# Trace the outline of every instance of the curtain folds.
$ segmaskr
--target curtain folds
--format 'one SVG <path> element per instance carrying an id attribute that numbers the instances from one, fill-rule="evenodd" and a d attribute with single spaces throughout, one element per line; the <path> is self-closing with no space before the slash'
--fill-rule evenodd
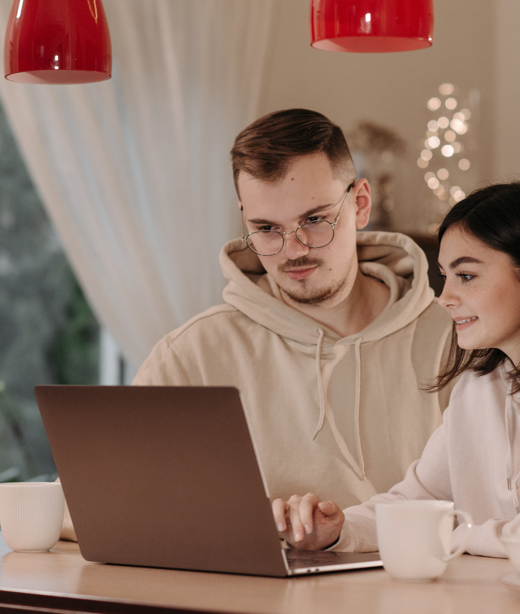
<path id="1" fill-rule="evenodd" d="M 219 303 L 224 281 L 217 261 L 221 245 L 241 232 L 228 154 L 237 133 L 255 118 L 275 0 L 104 0 L 113 46 L 113 79 L 105 83 L 70 86 L 24 85 L 1 80 L 0 95 L 33 180 L 58 231 L 70 261 L 100 321 L 111 331 L 129 362 L 136 368 L 162 336 L 208 306 Z M 10 7 L 7 3 L 0 5 L 0 29 L 4 32 Z"/>

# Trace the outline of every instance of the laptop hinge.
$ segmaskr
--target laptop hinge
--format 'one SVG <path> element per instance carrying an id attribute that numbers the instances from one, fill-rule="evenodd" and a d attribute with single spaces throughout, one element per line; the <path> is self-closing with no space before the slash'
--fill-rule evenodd
<path id="1" fill-rule="evenodd" d="M 284 564 L 288 575 L 291 575 L 291 571 L 288 563 L 286 555 L 285 548 L 282 548 L 281 551 Z"/>

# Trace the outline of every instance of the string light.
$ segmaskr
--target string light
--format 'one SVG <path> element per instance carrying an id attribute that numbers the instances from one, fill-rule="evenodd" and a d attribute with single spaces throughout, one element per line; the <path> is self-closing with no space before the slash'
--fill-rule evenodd
<path id="1" fill-rule="evenodd" d="M 446 157 L 450 157 L 454 155 L 454 149 L 452 145 L 446 145 L 442 147 L 441 151 L 442 155 Z"/>
<path id="2" fill-rule="evenodd" d="M 445 105 L 447 109 L 452 110 L 456 108 L 457 106 L 457 100 L 454 98 L 449 98 L 445 100 Z"/>
<path id="3" fill-rule="evenodd" d="M 454 91 L 454 87 L 453 84 L 449 83 L 444 83 L 439 86 L 439 91 L 442 95 L 446 96 L 450 96 Z"/>
<path id="4" fill-rule="evenodd" d="M 463 157 L 458 158 L 465 150 L 466 136 L 472 134 L 469 120 L 472 116 L 472 111 L 468 106 L 475 104 L 470 95 L 467 102 L 453 83 L 442 83 L 438 89 L 438 95 L 432 97 L 425 103 L 431 114 L 426 126 L 425 138 L 418 143 L 420 152 L 417 159 L 417 166 L 425 171 L 424 180 L 435 199 L 429 203 L 436 214 L 444 215 L 450 207 L 465 198 L 465 190 L 459 184 L 465 185 L 473 177 L 466 173 L 473 167 L 466 152 Z M 430 224 L 428 228 L 437 228 L 437 224 Z"/>
<path id="5" fill-rule="evenodd" d="M 432 111 L 434 111 L 440 108 L 441 104 L 441 102 L 439 98 L 435 97 L 429 100 L 427 104 L 428 108 Z"/>
<path id="6" fill-rule="evenodd" d="M 447 142 L 451 143 L 456 140 L 457 135 L 456 135 L 454 131 L 450 130 L 447 130 L 444 134 L 444 138 Z"/>

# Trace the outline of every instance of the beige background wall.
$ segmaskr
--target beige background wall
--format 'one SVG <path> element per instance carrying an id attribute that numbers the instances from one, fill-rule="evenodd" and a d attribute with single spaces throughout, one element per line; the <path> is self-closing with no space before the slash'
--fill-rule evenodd
<path id="1" fill-rule="evenodd" d="M 494 168 L 494 176 L 495 180 L 520 179 L 520 2 L 516 0 L 496 0 L 493 4 L 495 15 L 495 39 L 494 72 L 495 76 L 493 101 L 494 137 L 493 162 Z"/>
<path id="2" fill-rule="evenodd" d="M 519 29 L 514 24 L 520 13 L 520 2 L 516 0 L 435 0 L 435 29 L 433 46 L 425 50 L 403 53 L 381 54 L 355 54 L 326 52 L 313 49 L 309 46 L 308 0 L 279 0 L 276 10 L 271 52 L 266 72 L 259 110 L 260 115 L 278 109 L 300 106 L 321 111 L 348 131 L 360 119 L 370 119 L 394 129 L 408 142 L 408 154 L 399 169 L 400 181 L 395 217 L 396 225 L 403 230 L 412 230 L 425 222 L 424 201 L 430 193 L 423 179 L 425 171 L 418 168 L 416 162 L 419 152 L 417 141 L 424 137 L 427 122 L 431 115 L 426 108 L 426 101 L 436 94 L 440 83 L 451 82 L 463 90 L 478 89 L 481 99 L 478 132 L 479 149 L 471 154 L 475 169 L 479 170 L 474 180 L 477 184 L 496 179 L 495 159 L 501 161 L 504 156 L 496 141 L 497 67 L 500 63 L 497 50 L 499 40 L 501 57 L 507 57 L 519 39 Z M 501 87 L 520 98 L 518 78 L 514 83 Z M 514 103 L 501 101 L 501 107 L 507 107 L 509 115 L 516 119 Z M 500 28 L 507 30 L 508 42 L 504 42 Z M 502 126 L 499 132 L 502 137 L 511 132 Z M 520 142 L 520 123 L 516 129 Z M 516 163 L 511 163 L 507 169 L 514 168 Z"/>

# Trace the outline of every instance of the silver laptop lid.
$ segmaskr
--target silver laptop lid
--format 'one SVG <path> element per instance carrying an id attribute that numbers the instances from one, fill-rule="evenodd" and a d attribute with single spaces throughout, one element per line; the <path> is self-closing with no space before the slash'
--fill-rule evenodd
<path id="1" fill-rule="evenodd" d="M 285 577 L 288 573 L 246 421 L 237 389 L 225 387 L 133 387 L 89 386 L 37 386 L 35 393 L 83 556 L 88 560 L 108 563 Z"/>

